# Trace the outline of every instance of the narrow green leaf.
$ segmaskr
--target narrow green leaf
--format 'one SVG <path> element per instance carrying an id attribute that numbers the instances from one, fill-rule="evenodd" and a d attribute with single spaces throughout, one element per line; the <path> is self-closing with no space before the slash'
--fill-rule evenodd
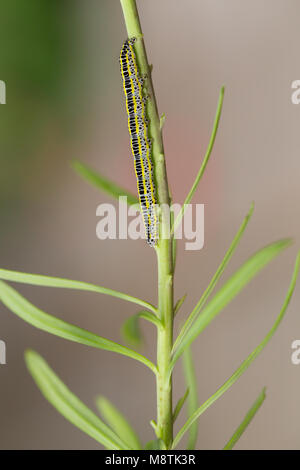
<path id="1" fill-rule="evenodd" d="M 44 396 L 67 420 L 110 450 L 115 450 L 130 449 L 112 430 L 72 393 L 53 371 L 42 357 L 32 350 L 28 350 L 25 354 L 25 359 L 28 369 L 37 385 Z"/>
<path id="2" fill-rule="evenodd" d="M 187 294 L 186 294 L 178 300 L 174 308 L 174 317 L 176 316 L 181 307 L 185 300 L 187 296 Z"/>
<path id="3" fill-rule="evenodd" d="M 206 290 L 204 292 L 199 301 L 192 312 L 189 316 L 181 329 L 179 334 L 174 344 L 174 350 L 178 347 L 185 335 L 188 330 L 203 307 L 210 295 L 213 291 L 219 279 L 224 271 L 234 252 L 237 247 L 242 236 L 253 213 L 254 207 L 253 202 L 248 213 L 244 219 L 229 248 L 225 255 L 225 256 L 218 268 Z"/>
<path id="4" fill-rule="evenodd" d="M 189 388 L 187 388 L 185 393 L 178 401 L 174 409 L 173 416 L 173 422 L 174 424 L 176 420 L 189 394 Z"/>
<path id="5" fill-rule="evenodd" d="M 29 302 L 14 289 L 1 280 L 0 282 L 0 299 L 4 305 L 14 313 L 25 321 L 29 323 L 37 328 L 60 337 L 89 346 L 118 353 L 132 358 L 142 363 L 151 369 L 156 374 L 156 368 L 154 364 L 142 355 L 126 347 L 71 324 L 70 324 L 44 312 Z"/>
<path id="6" fill-rule="evenodd" d="M 177 360 L 183 352 L 185 348 L 193 342 L 197 337 L 210 323 L 217 315 L 220 311 L 224 309 L 227 305 L 250 281 L 260 270 L 280 253 L 284 249 L 291 244 L 291 240 L 287 239 L 283 239 L 267 246 L 257 252 L 251 257 L 234 273 L 202 311 L 191 327 L 188 331 L 176 350 L 175 350 L 172 362 L 172 366 L 173 368 Z"/>
<path id="7" fill-rule="evenodd" d="M 155 433 L 156 435 L 157 433 L 157 424 L 155 420 L 153 418 L 150 422 L 151 427 L 154 429 Z"/>
<path id="8" fill-rule="evenodd" d="M 96 398 L 96 403 L 101 415 L 107 423 L 120 438 L 124 442 L 128 445 L 128 447 L 134 450 L 141 450 L 142 446 L 139 438 L 134 430 L 122 413 L 107 399 L 102 396 Z"/>
<path id="9" fill-rule="evenodd" d="M 187 404 L 188 408 L 188 419 L 196 411 L 199 405 L 198 400 L 197 383 L 194 364 L 192 356 L 191 348 L 186 348 L 182 357 L 183 361 L 183 368 L 186 384 L 190 392 L 188 398 Z M 187 445 L 187 450 L 194 450 L 197 442 L 198 432 L 198 421 L 196 421 L 189 427 L 189 435 Z"/>
<path id="10" fill-rule="evenodd" d="M 232 386 L 247 369 L 264 348 L 277 330 L 285 314 L 295 288 L 296 281 L 299 273 L 300 263 L 300 252 L 299 252 L 296 259 L 294 270 L 289 288 L 281 310 L 272 327 L 263 340 L 242 363 L 230 378 L 204 403 L 197 409 L 180 430 L 173 441 L 173 448 L 175 448 L 193 423 L 197 420 L 202 413 L 208 408 Z"/>
<path id="11" fill-rule="evenodd" d="M 34 274 L 25 273 L 16 271 L 12 271 L 4 269 L 0 269 L 0 279 L 14 282 L 47 287 L 72 289 L 99 293 L 115 297 L 141 306 L 152 311 L 156 315 L 157 311 L 155 307 L 147 302 L 132 296 L 111 289 L 80 281 L 77 281 L 66 279 Z"/>
<path id="12" fill-rule="evenodd" d="M 256 414 L 263 403 L 266 397 L 266 393 L 265 392 L 266 388 L 263 388 L 262 392 L 259 395 L 245 416 L 244 419 L 225 446 L 223 450 L 231 450 L 242 435 Z"/>
<path id="13" fill-rule="evenodd" d="M 73 169 L 82 177 L 100 190 L 106 193 L 116 199 L 119 199 L 120 196 L 126 196 L 128 205 L 137 205 L 137 208 L 139 208 L 139 202 L 138 198 L 123 188 L 122 188 L 111 181 L 107 178 L 92 169 L 86 165 L 79 161 L 75 160 L 72 164 Z"/>
<path id="14" fill-rule="evenodd" d="M 178 215 L 177 216 L 172 228 L 171 233 L 175 233 L 178 226 L 181 221 L 186 209 L 186 205 L 188 205 L 192 199 L 193 196 L 204 173 L 211 154 L 213 149 L 214 144 L 216 137 L 219 124 L 222 110 L 224 95 L 225 91 L 225 87 L 223 86 L 220 91 L 218 104 L 215 118 L 212 132 L 206 153 L 204 159 L 191 189 L 185 200 L 183 205 Z"/>
<path id="15" fill-rule="evenodd" d="M 144 319 L 153 324 L 158 328 L 161 328 L 163 325 L 160 319 L 155 315 L 154 314 L 147 311 L 142 311 L 138 313 L 138 316 L 143 319 Z"/>
<path id="16" fill-rule="evenodd" d="M 163 113 L 160 118 L 160 130 L 162 130 L 165 124 L 166 117 L 165 113 Z"/>
<path id="17" fill-rule="evenodd" d="M 144 341 L 143 335 L 140 328 L 138 313 L 126 319 L 122 326 L 121 330 L 122 336 L 125 342 L 130 345 L 136 348 L 140 348 Z"/>
<path id="18" fill-rule="evenodd" d="M 153 324 L 158 328 L 162 328 L 162 322 L 157 316 L 150 312 L 146 311 L 142 311 L 126 319 L 122 326 L 121 331 L 124 340 L 129 344 L 135 347 L 140 347 L 144 342 L 143 334 L 140 328 L 140 322 L 139 324 L 140 319 L 144 319 Z"/>

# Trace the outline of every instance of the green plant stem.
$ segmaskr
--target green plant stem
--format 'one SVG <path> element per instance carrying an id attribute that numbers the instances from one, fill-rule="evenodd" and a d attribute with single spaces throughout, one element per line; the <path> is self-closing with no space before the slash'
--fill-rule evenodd
<path id="1" fill-rule="evenodd" d="M 137 38 L 134 46 L 140 73 L 145 77 L 144 87 L 149 98 L 147 102 L 147 114 L 149 122 L 149 136 L 152 141 L 152 153 L 154 165 L 154 173 L 158 203 L 160 208 L 160 239 L 156 249 L 158 264 L 158 308 L 163 327 L 158 330 L 157 353 L 157 418 L 156 431 L 157 437 L 163 440 L 167 448 L 171 448 L 173 436 L 172 401 L 172 376 L 170 376 L 170 366 L 173 337 L 173 280 L 174 272 L 172 256 L 172 237 L 170 237 L 170 200 L 163 146 L 162 133 L 151 75 L 152 69 L 149 65 L 145 48 L 139 17 L 135 0 L 120 0 L 129 38 Z"/>
<path id="2" fill-rule="evenodd" d="M 170 367 L 173 339 L 173 280 L 172 253 L 170 249 L 171 244 L 169 240 L 161 240 L 159 248 L 157 249 L 159 281 L 159 313 L 164 326 L 158 332 L 157 355 L 157 427 L 157 437 L 161 439 L 165 442 L 167 448 L 171 448 L 173 437 L 173 422 L 172 399 L 172 375 L 170 375 Z"/>

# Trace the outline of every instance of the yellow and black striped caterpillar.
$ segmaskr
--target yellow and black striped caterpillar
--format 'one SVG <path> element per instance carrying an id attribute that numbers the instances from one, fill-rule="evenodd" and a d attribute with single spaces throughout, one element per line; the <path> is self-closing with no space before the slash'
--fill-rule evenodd
<path id="1" fill-rule="evenodd" d="M 155 246 L 158 238 L 158 218 L 156 212 L 156 199 L 155 186 L 153 176 L 153 167 L 151 159 L 152 145 L 148 135 L 148 123 L 146 117 L 146 99 L 143 94 L 143 79 L 140 75 L 133 46 L 135 39 L 127 39 L 123 44 L 120 55 L 120 60 L 121 72 L 123 80 L 123 86 L 126 99 L 126 106 L 128 117 L 128 125 L 131 141 L 131 146 L 134 162 L 139 198 L 145 227 L 147 240 L 150 246 Z"/>

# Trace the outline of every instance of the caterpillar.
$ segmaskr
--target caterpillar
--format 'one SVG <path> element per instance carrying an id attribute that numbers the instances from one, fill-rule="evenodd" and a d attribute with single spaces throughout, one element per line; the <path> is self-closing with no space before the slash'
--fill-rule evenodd
<path id="1" fill-rule="evenodd" d="M 126 107 L 128 118 L 128 126 L 130 137 L 132 154 L 134 158 L 134 165 L 140 204 L 145 228 L 147 241 L 150 246 L 155 246 L 158 238 L 158 218 L 156 212 L 156 195 L 151 156 L 152 150 L 152 143 L 148 134 L 148 122 L 146 116 L 146 102 L 147 98 L 143 95 L 143 85 L 144 79 L 140 76 L 133 45 L 136 39 L 134 38 L 125 41 L 121 49 L 120 56 L 120 65 L 123 82 L 123 87 L 126 100 Z"/>

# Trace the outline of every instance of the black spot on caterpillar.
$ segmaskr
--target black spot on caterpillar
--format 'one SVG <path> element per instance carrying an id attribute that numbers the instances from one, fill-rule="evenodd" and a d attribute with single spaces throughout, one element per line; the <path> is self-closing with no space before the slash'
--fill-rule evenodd
<path id="1" fill-rule="evenodd" d="M 147 97 L 143 96 L 143 85 L 144 79 L 140 76 L 133 45 L 136 39 L 127 39 L 123 44 L 120 55 L 120 64 L 123 81 L 123 85 L 126 101 L 126 108 L 128 116 L 128 125 L 131 141 L 131 146 L 134 162 L 139 197 L 145 228 L 148 244 L 155 247 L 158 237 L 158 218 L 156 212 L 156 197 L 155 186 L 153 176 L 153 167 L 151 158 L 152 144 L 148 136 L 148 122 L 146 118 L 146 108 L 145 104 Z"/>

